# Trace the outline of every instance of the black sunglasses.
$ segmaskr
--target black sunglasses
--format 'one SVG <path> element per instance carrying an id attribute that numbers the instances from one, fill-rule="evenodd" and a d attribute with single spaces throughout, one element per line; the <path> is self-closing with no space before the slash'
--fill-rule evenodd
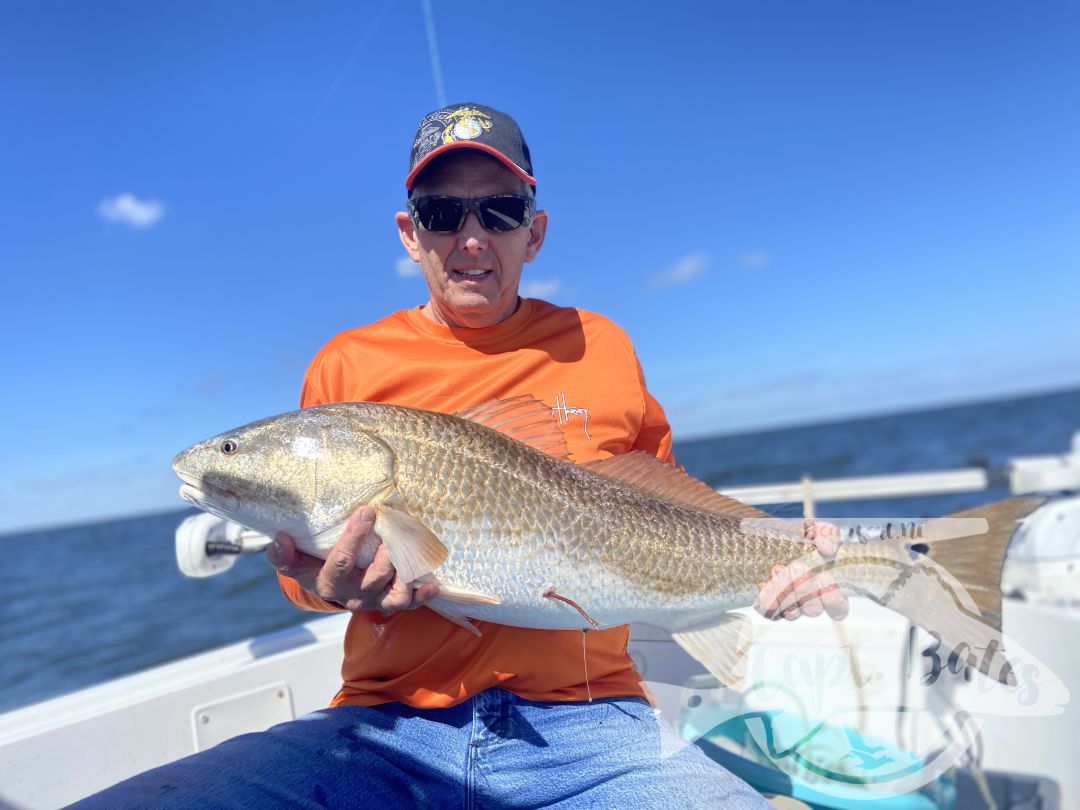
<path id="1" fill-rule="evenodd" d="M 505 232 L 529 225 L 535 204 L 534 198 L 514 195 L 496 195 L 473 199 L 445 196 L 427 195 L 408 200 L 407 204 L 413 222 L 423 230 L 441 233 L 454 233 L 462 227 L 469 212 L 475 211 L 482 226 L 488 231 Z"/>

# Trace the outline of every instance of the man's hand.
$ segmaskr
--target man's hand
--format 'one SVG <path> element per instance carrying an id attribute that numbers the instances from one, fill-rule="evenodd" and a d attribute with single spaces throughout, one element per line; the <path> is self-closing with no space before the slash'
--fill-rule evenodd
<path id="1" fill-rule="evenodd" d="M 803 614 L 811 617 L 820 615 L 823 611 L 836 621 L 847 616 L 849 608 L 848 600 L 841 592 L 832 577 L 826 572 L 814 577 L 805 564 L 798 560 L 786 566 L 778 565 L 773 568 L 769 580 L 761 584 L 755 609 L 765 617 L 774 620 L 782 617 L 791 621 Z M 825 557 L 833 557 L 839 548 L 840 530 L 835 525 L 816 520 L 808 534 L 813 539 L 819 553 Z"/>
<path id="2" fill-rule="evenodd" d="M 267 550 L 268 561 L 283 575 L 296 580 L 301 587 L 326 601 L 333 602 L 351 611 L 379 610 L 386 614 L 418 608 L 438 595 L 438 584 L 428 583 L 415 590 L 411 584 L 400 581 L 381 541 L 371 565 L 364 569 L 356 568 L 356 561 L 362 544 L 372 531 L 375 518 L 374 511 L 369 507 L 361 507 L 350 517 L 345 530 L 324 561 L 296 550 L 293 539 L 286 532 L 279 532 Z"/>

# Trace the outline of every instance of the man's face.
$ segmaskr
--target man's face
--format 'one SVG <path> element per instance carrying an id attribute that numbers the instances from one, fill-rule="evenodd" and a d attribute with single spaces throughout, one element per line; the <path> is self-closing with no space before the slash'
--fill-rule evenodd
<path id="1" fill-rule="evenodd" d="M 517 305 L 518 289 L 524 263 L 532 261 L 542 245 L 547 223 L 546 213 L 537 211 L 530 226 L 504 232 L 490 232 L 482 227 L 475 212 L 470 212 L 460 230 L 449 234 L 424 231 L 416 227 L 406 212 L 396 214 L 400 237 L 411 258 L 421 265 L 429 290 L 429 304 L 425 311 L 436 322 L 458 327 L 479 328 L 495 325 L 513 314 Z M 473 150 L 459 150 L 440 157 L 420 175 L 412 196 L 435 195 L 474 198 L 503 194 L 528 195 L 528 186 L 494 158 Z"/>

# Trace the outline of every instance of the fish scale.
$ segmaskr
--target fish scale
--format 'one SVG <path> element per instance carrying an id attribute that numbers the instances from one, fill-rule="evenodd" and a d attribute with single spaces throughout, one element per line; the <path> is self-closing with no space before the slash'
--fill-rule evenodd
<path id="1" fill-rule="evenodd" d="M 521 588 L 497 588 L 494 595 L 504 599 L 501 608 L 532 607 L 547 615 L 563 613 L 573 626 L 582 626 L 579 615 L 542 597 L 543 585 L 550 584 L 598 617 L 633 609 L 637 621 L 659 622 L 661 613 L 680 612 L 682 623 L 699 623 L 734 606 L 731 602 L 766 579 L 773 565 L 805 556 L 808 543 L 779 535 L 749 537 L 739 533 L 737 520 L 720 517 L 654 496 L 626 483 L 544 456 L 520 442 L 476 424 L 434 413 L 418 419 L 394 420 L 380 428 L 380 435 L 397 457 L 397 491 L 407 510 L 432 527 L 451 552 L 439 573 L 440 579 L 471 590 L 492 587 L 487 567 L 498 564 L 504 582 L 532 579 L 526 606 L 512 603 L 523 596 Z M 527 558 L 509 553 L 524 536 L 533 555 L 546 553 L 561 564 L 554 570 L 534 573 Z M 471 498 L 473 490 L 483 492 L 482 503 Z M 652 610 L 660 597 L 663 610 Z"/>

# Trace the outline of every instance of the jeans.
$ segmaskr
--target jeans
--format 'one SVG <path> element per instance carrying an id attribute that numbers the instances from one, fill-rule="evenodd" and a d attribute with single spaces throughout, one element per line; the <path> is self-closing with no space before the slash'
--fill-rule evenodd
<path id="1" fill-rule="evenodd" d="M 605 698 L 586 703 L 531 702 L 499 689 L 491 689 L 448 709 L 418 709 L 394 702 L 374 707 L 343 706 L 319 711 L 261 732 L 232 738 L 211 749 L 133 777 L 74 805 L 79 808 L 368 808 L 388 810 L 405 807 L 478 808 L 770 808 L 758 793 L 692 746 L 661 748 L 661 735 L 673 733 L 647 702 L 638 698 Z"/>

